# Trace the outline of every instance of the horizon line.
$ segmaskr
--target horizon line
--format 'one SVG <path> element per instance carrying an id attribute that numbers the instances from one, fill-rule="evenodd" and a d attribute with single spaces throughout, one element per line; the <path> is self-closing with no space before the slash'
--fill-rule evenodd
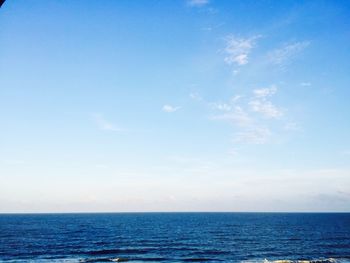
<path id="1" fill-rule="evenodd" d="M 224 213 L 238 213 L 236 214 L 242 213 L 259 214 L 257 213 L 264 214 L 283 214 L 281 213 L 288 214 L 345 214 L 350 213 L 350 211 L 119 211 L 115 212 L 111 211 L 101 212 L 91 212 L 85 211 L 87 212 L 0 212 L 0 216 L 3 215 L 32 215 L 65 214 L 173 214 L 177 213 L 181 214 L 190 213 L 195 214 L 206 213 L 210 214 L 219 213 L 223 214 Z"/>

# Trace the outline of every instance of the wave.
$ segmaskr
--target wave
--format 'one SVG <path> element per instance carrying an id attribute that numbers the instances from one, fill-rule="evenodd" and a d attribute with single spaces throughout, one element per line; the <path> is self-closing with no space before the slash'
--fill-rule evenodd
<path id="1" fill-rule="evenodd" d="M 134 262 L 145 262 L 149 261 L 153 262 L 170 261 L 171 261 L 170 259 L 166 258 L 159 257 L 155 258 L 149 257 L 151 258 L 138 258 L 136 257 L 131 259 L 129 258 L 120 258 L 122 257 L 114 258 L 104 258 L 98 257 L 100 258 L 93 258 L 83 259 L 78 262 L 84 263 L 99 262 L 129 262 L 127 261 Z"/>
<path id="2" fill-rule="evenodd" d="M 93 258 L 89 259 L 85 259 L 78 261 L 82 263 L 86 263 L 91 262 L 89 263 L 96 262 L 126 262 L 129 260 L 122 258 Z"/>
<path id="3" fill-rule="evenodd" d="M 300 260 L 291 260 L 287 259 L 277 260 L 266 260 L 268 259 L 260 260 L 245 260 L 240 262 L 243 263 L 350 263 L 350 259 L 340 259 L 330 258 L 326 259 L 322 258 L 323 259 Z"/>
<path id="4" fill-rule="evenodd" d="M 207 258 L 203 257 L 181 258 L 170 258 L 156 257 L 158 258 L 150 257 L 143 258 L 141 257 L 126 258 L 118 257 L 97 257 L 93 258 L 88 258 L 84 259 L 80 258 L 71 258 L 49 259 L 33 259 L 31 260 L 27 259 L 5 260 L 0 259 L 0 263 L 26 263 L 30 262 L 34 263 L 87 263 L 110 262 L 148 262 L 220 262 L 243 263 L 350 263 L 350 258 L 329 258 L 327 259 L 323 258 L 319 259 L 303 260 L 291 260 L 287 259 L 277 260 L 269 260 L 265 259 L 255 260 L 244 260 L 242 261 Z"/>
<path id="5" fill-rule="evenodd" d="M 79 251 L 75 253 L 77 254 L 98 255 L 119 254 L 142 254 L 150 252 L 153 249 L 149 248 L 127 248 L 123 249 L 109 249 L 97 250 Z"/>
<path id="6" fill-rule="evenodd" d="M 156 262 L 176 262 L 209 262 L 207 261 L 214 262 L 224 262 L 226 261 L 221 259 L 203 258 L 184 258 L 180 259 L 158 258 L 102 258 L 92 258 L 90 259 L 86 259 L 79 261 L 83 263 L 94 262 L 126 262 L 128 261 L 133 262 L 137 261 L 138 262 L 145 262 L 149 261 Z M 286 259 L 278 260 L 266 260 L 268 259 L 260 260 L 253 260 L 235 261 L 229 260 L 225 262 L 255 263 L 350 263 L 350 259 L 338 259 L 330 258 L 328 259 L 323 259 L 301 260 L 290 260 Z"/>

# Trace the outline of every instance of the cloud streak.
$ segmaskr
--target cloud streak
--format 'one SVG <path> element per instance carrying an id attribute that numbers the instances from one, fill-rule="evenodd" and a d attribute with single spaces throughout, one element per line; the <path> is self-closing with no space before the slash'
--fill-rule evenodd
<path id="1" fill-rule="evenodd" d="M 311 84 L 310 82 L 303 82 L 299 84 L 304 87 L 308 87 L 312 85 Z"/>
<path id="2" fill-rule="evenodd" d="M 187 3 L 188 6 L 195 7 L 202 7 L 208 4 L 209 4 L 209 0 L 188 0 Z"/>
<path id="3" fill-rule="evenodd" d="M 234 96 L 226 102 L 213 102 L 208 104 L 215 113 L 209 117 L 212 120 L 226 121 L 232 125 L 234 129 L 232 142 L 236 143 L 253 144 L 264 144 L 269 141 L 273 133 L 271 129 L 272 121 L 279 119 L 283 116 L 283 111 L 272 103 L 271 99 L 277 92 L 277 87 L 273 85 L 266 88 L 253 89 L 250 96 L 244 97 L 240 95 L 236 95 Z"/>
<path id="4" fill-rule="evenodd" d="M 166 112 L 167 113 L 172 113 L 177 111 L 182 107 L 176 106 L 174 106 L 168 105 L 167 104 L 162 107 L 162 111 Z"/>
<path id="5" fill-rule="evenodd" d="M 111 122 L 107 120 L 100 114 L 92 114 L 92 116 L 95 122 L 100 130 L 109 131 L 119 132 L 123 130 Z"/>
<path id="6" fill-rule="evenodd" d="M 211 117 L 212 120 L 222 120 L 227 121 L 236 126 L 241 127 L 248 127 L 252 125 L 253 124 L 253 120 L 245 110 L 244 110 L 239 106 L 235 106 L 233 109 L 223 114 L 219 114 L 212 116 Z"/>
<path id="7" fill-rule="evenodd" d="M 268 61 L 273 64 L 278 65 L 284 65 L 289 63 L 293 60 L 295 56 L 309 46 L 310 42 L 308 41 L 303 41 L 301 42 L 295 42 L 290 44 L 286 44 L 280 48 L 274 50 L 268 53 Z"/>
<path id="8" fill-rule="evenodd" d="M 267 88 L 257 89 L 253 90 L 254 98 L 248 103 L 252 111 L 259 113 L 263 116 L 267 118 L 280 118 L 283 114 L 282 110 L 273 105 L 271 101 L 267 99 L 272 96 L 277 92 L 277 88 L 274 86 L 269 87 L 271 88 Z"/>
<path id="9" fill-rule="evenodd" d="M 262 114 L 264 117 L 269 118 L 278 118 L 282 116 L 283 115 L 282 111 L 272 104 L 271 102 L 267 101 L 255 100 L 253 100 L 248 103 L 253 111 Z"/>
<path id="10" fill-rule="evenodd" d="M 268 128 L 264 127 L 253 127 L 246 130 L 236 133 L 234 138 L 234 142 L 244 143 L 253 144 L 265 144 L 268 140 L 271 135 L 271 131 Z"/>
<path id="11" fill-rule="evenodd" d="M 260 36 L 255 36 L 248 38 L 236 37 L 231 35 L 227 37 L 226 38 L 226 45 L 224 50 L 225 56 L 224 60 L 228 65 L 232 65 L 235 64 L 241 66 L 247 64 L 248 62 L 249 55 L 252 49 L 254 48 L 256 41 Z"/>
<path id="12" fill-rule="evenodd" d="M 272 86 L 269 88 L 254 89 L 253 92 L 254 96 L 258 98 L 265 98 L 270 97 L 276 93 L 277 91 L 277 90 L 276 86 Z"/>

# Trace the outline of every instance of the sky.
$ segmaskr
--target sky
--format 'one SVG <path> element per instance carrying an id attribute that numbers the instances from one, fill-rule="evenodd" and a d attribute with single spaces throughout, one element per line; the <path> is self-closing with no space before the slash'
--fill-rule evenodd
<path id="1" fill-rule="evenodd" d="M 227 211 L 308 212 L 323 211 L 350 212 L 350 1 L 249 1 L 190 0 L 98 1 L 6 0 L 0 12 L 0 212 L 72 212 Z"/>

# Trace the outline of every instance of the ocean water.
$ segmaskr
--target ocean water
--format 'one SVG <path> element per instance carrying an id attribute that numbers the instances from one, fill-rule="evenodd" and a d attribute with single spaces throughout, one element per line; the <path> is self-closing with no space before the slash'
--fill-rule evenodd
<path id="1" fill-rule="evenodd" d="M 105 214 L 36 214 L 0 215 L 0 262 L 160 262 L 267 262 L 281 260 L 288 260 L 292 261 L 305 260 L 316 262 L 350 262 L 350 213 L 309 213 L 305 214 L 301 213 L 107 213 Z"/>

